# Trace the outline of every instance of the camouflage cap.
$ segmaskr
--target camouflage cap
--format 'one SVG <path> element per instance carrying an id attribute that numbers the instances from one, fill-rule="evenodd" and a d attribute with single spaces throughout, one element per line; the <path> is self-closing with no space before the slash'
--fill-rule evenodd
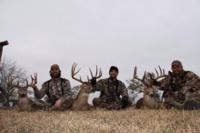
<path id="1" fill-rule="evenodd" d="M 181 66 L 182 68 L 182 64 L 181 61 L 177 60 L 174 60 L 171 65 L 171 66 L 178 65 L 176 66 Z"/>

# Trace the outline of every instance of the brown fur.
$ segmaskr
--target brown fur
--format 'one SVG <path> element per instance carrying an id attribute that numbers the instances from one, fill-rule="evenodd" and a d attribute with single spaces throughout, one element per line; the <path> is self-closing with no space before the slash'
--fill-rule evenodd
<path id="1" fill-rule="evenodd" d="M 146 108 L 153 109 L 157 109 L 161 108 L 163 104 L 162 103 L 162 102 L 157 99 L 154 97 L 153 97 L 155 93 L 154 89 L 152 88 L 145 88 L 144 90 L 144 94 L 143 98 L 139 100 L 136 104 L 136 108 Z"/>
<path id="2" fill-rule="evenodd" d="M 157 70 L 155 68 L 157 76 L 156 78 L 155 75 L 156 74 L 150 73 L 146 73 L 145 71 L 143 78 L 144 79 L 139 79 L 137 76 L 137 67 L 135 67 L 134 74 L 133 78 L 138 80 L 142 82 L 144 86 L 144 93 L 143 98 L 139 100 L 136 104 L 136 108 L 143 108 L 156 109 L 163 108 L 163 102 L 160 100 L 159 99 L 156 95 L 157 95 L 156 93 L 157 87 L 153 85 L 153 81 L 158 80 L 160 78 L 162 78 L 166 76 L 164 70 L 163 68 L 163 70 L 159 67 L 160 72 L 160 76 Z"/>
<path id="3" fill-rule="evenodd" d="M 80 90 L 77 96 L 72 105 L 71 109 L 74 110 L 90 110 L 90 105 L 88 103 L 89 95 L 90 91 L 91 93 L 92 87 L 90 84 L 86 83 L 85 83 L 80 86 Z"/>
<path id="4" fill-rule="evenodd" d="M 19 96 L 17 106 L 19 111 L 31 111 L 32 110 L 31 103 L 31 102 L 27 95 L 27 89 L 29 89 L 25 87 L 22 87 L 18 88 L 18 94 Z"/>
<path id="5" fill-rule="evenodd" d="M 80 90 L 78 94 L 71 107 L 72 110 L 90 110 L 91 108 L 89 104 L 88 105 L 89 93 L 93 92 L 92 91 L 92 85 L 89 79 L 89 78 L 88 76 L 88 81 L 86 82 L 82 81 L 81 77 L 80 79 L 79 79 L 74 76 L 79 72 L 79 69 L 76 73 L 76 68 L 77 64 L 73 64 L 72 68 L 71 69 L 71 75 L 73 79 L 81 83 L 80 88 Z M 96 79 L 100 78 L 102 75 L 101 68 L 99 72 L 98 70 L 98 68 L 96 65 L 96 73 L 94 77 L 93 74 L 91 70 L 92 69 L 88 69 L 90 70 L 91 77 Z"/>

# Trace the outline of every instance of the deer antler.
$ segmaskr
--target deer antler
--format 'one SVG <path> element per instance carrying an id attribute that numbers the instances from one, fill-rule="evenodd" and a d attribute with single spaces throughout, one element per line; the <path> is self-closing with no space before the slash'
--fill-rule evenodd
<path id="1" fill-rule="evenodd" d="M 20 84 L 19 86 L 19 81 L 16 82 L 18 83 L 12 86 L 15 88 L 21 88 Z"/>
<path id="2" fill-rule="evenodd" d="M 28 80 L 27 79 L 25 80 L 26 84 L 24 88 L 28 88 L 29 86 Z"/>
<path id="3" fill-rule="evenodd" d="M 92 71 L 89 67 L 89 70 L 92 78 L 98 79 L 102 76 L 102 72 L 100 68 L 98 71 L 98 66 L 96 66 L 96 72 L 94 77 Z M 88 79 L 89 79 L 89 78 L 88 77 Z"/>
<path id="4" fill-rule="evenodd" d="M 12 76 L 8 76 L 10 77 L 7 77 L 6 84 L 11 85 L 9 86 L 13 86 L 13 84 L 14 78 Z"/>
<path id="5" fill-rule="evenodd" d="M 133 79 L 136 79 L 141 82 L 145 85 L 147 85 L 145 82 L 146 72 L 144 73 L 143 78 L 143 79 L 138 78 L 137 73 L 137 66 L 136 68 L 135 66 L 134 71 Z"/>
<path id="6" fill-rule="evenodd" d="M 71 75 L 73 79 L 83 84 L 85 82 L 81 80 L 83 79 L 80 77 L 79 79 L 74 76 L 77 75 L 79 73 L 80 69 L 77 71 L 76 70 L 77 64 L 75 62 L 72 66 L 71 71 Z"/>
<path id="7" fill-rule="evenodd" d="M 158 65 L 159 71 L 158 73 L 158 71 L 155 67 L 155 70 L 157 77 L 154 79 L 157 80 L 159 79 L 167 76 L 165 73 L 165 70 L 163 69 L 159 66 Z M 160 71 L 160 75 L 159 73 Z"/>
<path id="8" fill-rule="evenodd" d="M 17 82 L 16 80 L 15 84 L 14 82 L 16 79 L 17 78 L 13 76 L 9 76 L 7 79 L 7 83 L 6 81 L 7 85 L 9 85 L 10 89 L 15 88 L 21 88 L 20 84 L 19 83 L 19 78 Z"/>
<path id="9" fill-rule="evenodd" d="M 76 70 L 77 64 L 74 63 L 72 66 L 71 71 L 71 75 L 73 79 L 81 83 L 85 83 L 84 80 L 83 82 L 81 76 L 79 79 L 74 76 L 77 75 L 79 73 L 80 69 L 77 71 Z M 93 73 L 91 69 L 89 68 L 90 73 L 93 79 L 94 78 L 98 79 L 102 76 L 102 72 L 100 68 L 99 70 L 97 65 L 96 68 L 95 76 Z M 90 81 L 89 76 L 87 76 L 88 82 Z"/>

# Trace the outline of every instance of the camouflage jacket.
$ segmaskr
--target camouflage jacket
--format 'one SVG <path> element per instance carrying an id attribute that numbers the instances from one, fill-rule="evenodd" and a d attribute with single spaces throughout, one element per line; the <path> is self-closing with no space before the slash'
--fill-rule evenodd
<path id="1" fill-rule="evenodd" d="M 47 81 L 43 84 L 41 89 L 40 90 L 36 89 L 38 88 L 34 89 L 35 97 L 40 99 L 46 95 L 48 96 L 48 98 L 47 102 L 52 103 L 50 104 L 54 104 L 57 99 L 62 98 L 64 102 L 67 99 L 71 98 L 72 96 L 71 86 L 69 80 L 61 78 L 57 78 L 59 79 L 52 79 Z"/>
<path id="2" fill-rule="evenodd" d="M 106 100 L 106 101 L 110 101 L 110 102 L 114 101 L 118 101 L 117 102 L 121 100 L 120 96 L 127 96 L 128 98 L 128 93 L 127 89 L 125 85 L 122 81 L 116 80 L 114 81 L 108 78 L 107 79 L 103 79 L 98 81 L 96 85 L 93 87 L 94 91 L 100 91 L 100 98 L 102 98 Z"/>
<path id="3" fill-rule="evenodd" d="M 184 94 L 191 91 L 194 92 L 199 91 L 200 89 L 200 79 L 197 75 L 192 72 L 188 71 L 184 71 L 183 73 L 178 76 L 173 75 L 170 71 L 166 79 L 162 81 L 161 86 L 162 88 L 172 90 L 170 91 L 176 92 L 174 91 L 180 92 Z"/>

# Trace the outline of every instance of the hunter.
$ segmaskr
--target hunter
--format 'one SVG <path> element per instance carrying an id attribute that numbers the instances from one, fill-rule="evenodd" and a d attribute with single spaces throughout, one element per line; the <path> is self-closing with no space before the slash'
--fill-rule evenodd
<path id="1" fill-rule="evenodd" d="M 161 87 L 161 90 L 164 90 L 163 98 L 165 99 L 166 107 L 169 108 L 173 107 L 181 109 L 196 109 L 200 108 L 200 78 L 194 73 L 193 72 L 184 70 L 182 63 L 178 60 L 174 60 L 171 65 L 171 69 L 172 71 L 171 73 L 170 70 L 167 76 L 164 80 L 159 83 L 155 83 Z"/>
<path id="2" fill-rule="evenodd" d="M 32 85 L 32 87 L 34 91 L 35 97 L 39 99 L 43 98 L 46 94 L 47 96 L 47 103 L 49 108 L 52 108 L 56 110 L 61 110 L 70 108 L 71 105 L 73 101 L 72 96 L 71 86 L 69 80 L 62 78 L 61 77 L 61 71 L 59 65 L 55 64 L 53 64 L 50 69 L 50 73 L 51 79 L 42 84 L 42 88 L 39 90 L 35 84 Z"/>
<path id="3" fill-rule="evenodd" d="M 119 109 L 128 107 L 130 104 L 130 102 L 126 86 L 125 85 L 122 81 L 118 80 L 117 78 L 119 71 L 117 67 L 115 66 L 111 66 L 109 73 L 110 77 L 105 79 L 101 79 L 97 83 L 95 78 L 92 79 L 91 82 L 93 86 L 93 91 L 100 91 L 100 97 L 98 98 L 93 99 L 93 105 L 96 107 L 102 108 L 109 109 L 109 110 L 114 109 L 118 110 Z"/>

